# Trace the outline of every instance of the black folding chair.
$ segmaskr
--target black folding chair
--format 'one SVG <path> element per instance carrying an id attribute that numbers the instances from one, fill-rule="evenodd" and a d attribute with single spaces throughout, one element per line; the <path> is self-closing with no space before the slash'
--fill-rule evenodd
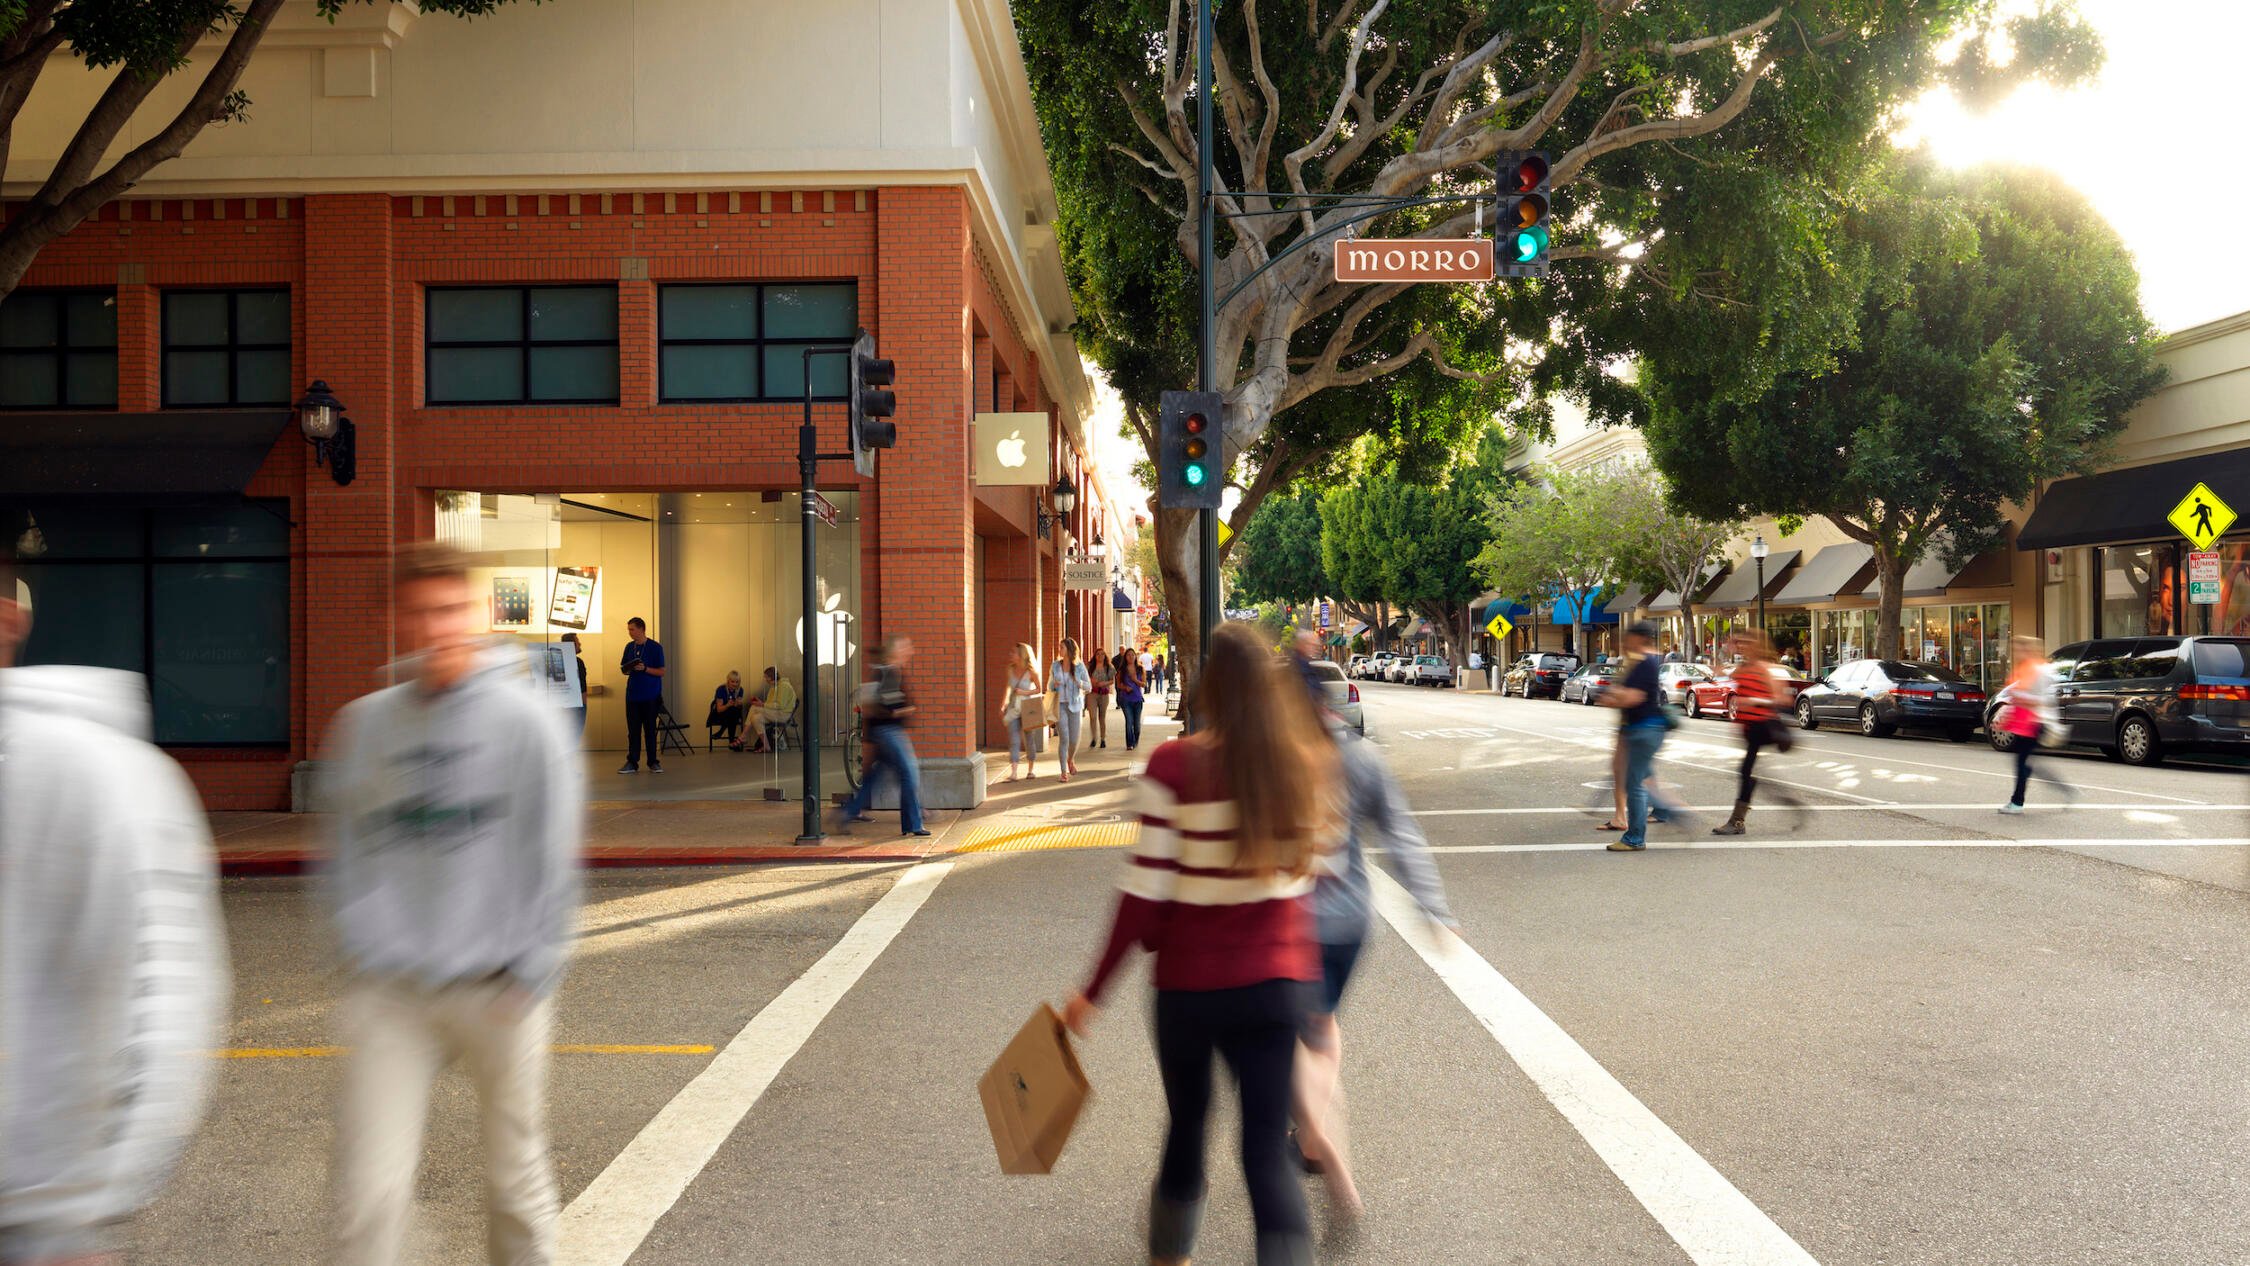
<path id="1" fill-rule="evenodd" d="M 688 728 L 670 712 L 668 706 L 660 698 L 656 724 L 658 735 L 658 760 L 667 745 L 674 747 L 682 754 L 692 754 L 693 750 L 687 736 Z"/>

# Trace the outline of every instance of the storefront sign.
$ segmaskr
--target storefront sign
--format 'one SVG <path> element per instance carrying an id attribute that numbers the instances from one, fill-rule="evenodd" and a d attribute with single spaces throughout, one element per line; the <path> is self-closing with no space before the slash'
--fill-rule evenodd
<path id="1" fill-rule="evenodd" d="M 2203 483 L 2198 482 L 2167 517 L 2169 522 L 2193 543 L 2197 550 L 2207 550 L 2235 521 L 2236 513 Z"/>
<path id="2" fill-rule="evenodd" d="M 2195 605 L 2217 605 L 2220 600 L 2220 555 L 2215 551 L 2196 551 L 2188 553 L 2188 602 Z"/>
<path id="3" fill-rule="evenodd" d="M 1049 416 L 1042 412 L 1009 412 L 1005 413 L 979 413 L 974 416 L 974 434 L 977 447 L 976 478 L 981 486 L 1046 486 L 1049 482 Z"/>
<path id="4" fill-rule="evenodd" d="M 1099 590 L 1105 587 L 1107 580 L 1105 564 L 1097 561 L 1065 562 L 1063 568 L 1063 582 L 1065 590 Z"/>
<path id="5" fill-rule="evenodd" d="M 1367 240 L 1342 242 L 1334 249 L 1334 278 L 1340 282 L 1457 282 L 1488 281 L 1494 278 L 1493 243 L 1488 239 L 1429 240 L 1425 239 Z"/>

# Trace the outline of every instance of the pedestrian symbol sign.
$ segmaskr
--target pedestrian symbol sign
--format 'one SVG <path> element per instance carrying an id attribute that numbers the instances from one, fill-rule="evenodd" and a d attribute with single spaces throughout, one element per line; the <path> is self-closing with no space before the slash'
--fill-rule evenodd
<path id="1" fill-rule="evenodd" d="M 1505 638 L 1514 626 L 1502 613 L 1495 613 L 1493 617 L 1486 625 L 1487 631 L 1496 639 Z"/>
<path id="2" fill-rule="evenodd" d="M 2199 482 L 2168 515 L 2168 521 L 2200 550 L 2207 550 L 2236 521 L 2236 513 L 2203 483 Z"/>

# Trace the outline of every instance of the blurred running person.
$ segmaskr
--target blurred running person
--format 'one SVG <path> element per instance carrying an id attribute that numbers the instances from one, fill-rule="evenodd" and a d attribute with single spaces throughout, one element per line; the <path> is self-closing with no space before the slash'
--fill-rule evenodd
<path id="1" fill-rule="evenodd" d="M 1732 672 L 1733 690 L 1732 714 L 1741 728 L 1745 750 L 1738 771 L 1737 795 L 1730 818 L 1714 828 L 1712 834 L 1734 836 L 1744 834 L 1746 819 L 1756 790 L 1755 767 L 1760 751 L 1768 746 L 1785 753 L 1793 743 L 1779 717 L 1791 707 L 1783 677 L 1775 671 L 1771 647 L 1764 634 L 1752 630 L 1734 633 L 1733 642 L 1738 661 Z"/>
<path id="2" fill-rule="evenodd" d="M 1301 1159 L 1307 1171 L 1324 1177 L 1335 1211 L 1347 1220 L 1361 1213 L 1361 1200 L 1352 1176 L 1341 1119 L 1331 1121 L 1332 1104 L 1340 1106 L 1341 1033 L 1336 1019 L 1340 1001 L 1362 950 L 1371 920 L 1373 897 L 1366 848 L 1380 846 L 1425 914 L 1434 922 L 1451 927 L 1454 923 L 1423 833 L 1379 748 L 1329 719 L 1348 798 L 1348 830 L 1343 850 L 1322 858 L 1313 898 L 1322 969 L 1321 990 L 1303 1031 L 1305 1054 L 1299 1065 L 1294 1114 Z"/>
<path id="3" fill-rule="evenodd" d="M 1662 797 L 1651 782 L 1655 759 L 1671 724 L 1663 711 L 1659 662 L 1652 651 L 1657 630 L 1646 622 L 1637 624 L 1625 632 L 1626 667 L 1615 682 L 1601 690 L 1598 705 L 1619 710 L 1626 756 L 1625 783 L 1628 814 L 1625 835 L 1608 846 L 1610 851 L 1638 851 L 1644 849 L 1649 819 L 1665 824 L 1685 812 Z"/>
<path id="4" fill-rule="evenodd" d="M 401 557 L 395 582 L 398 627 L 411 655 L 398 666 L 404 681 L 348 704 L 336 720 L 339 809 L 325 884 L 344 962 L 354 972 L 340 1007 L 346 1045 L 335 1173 L 339 1262 L 352 1266 L 389 1266 L 398 1261 L 414 1197 L 430 1094 L 441 1068 L 457 1058 L 465 1065 L 480 1102 L 486 1171 L 487 1251 L 494 1266 L 543 1266 L 554 1259 L 558 1196 L 546 1139 L 545 1098 L 555 991 L 575 924 L 583 820 L 583 773 L 571 739 L 525 685 L 518 656 L 484 640 L 463 555 L 424 545 Z"/>
<path id="5" fill-rule="evenodd" d="M 139 676 L 111 669 L 70 666 L 14 667 L 15 655 L 29 633 L 32 606 L 10 563 L 12 527 L 0 536 L 0 1262 L 12 1265 L 113 1262 L 120 1224 L 154 1198 L 201 1118 L 218 1063 L 210 1057 L 226 1022 L 229 976 L 207 817 L 183 770 L 151 744 L 151 704 Z"/>
<path id="6" fill-rule="evenodd" d="M 2012 799 L 1997 810 L 2003 815 L 2019 815 L 2025 811 L 2025 799 L 2032 773 L 2032 760 L 2045 737 L 2060 730 L 2055 701 L 2056 673 L 2044 654 L 2043 643 L 2036 637 L 2018 635 L 2011 639 L 2012 673 L 1999 694 L 1999 709 L 1993 717 L 1996 728 L 2014 737 L 2010 747 L 2015 759 L 2015 779 Z M 2070 798 L 2068 786 L 2057 782 L 2057 786 Z"/>
<path id="7" fill-rule="evenodd" d="M 902 835 L 925 838 L 932 833 L 924 827 L 917 758 L 904 727 L 917 709 L 905 687 L 904 670 L 913 653 L 913 643 L 902 635 L 887 638 L 876 648 L 877 678 L 860 709 L 866 726 L 866 741 L 876 754 L 852 797 L 838 811 L 842 833 L 848 833 L 851 824 L 872 821 L 865 812 L 873 800 L 878 781 L 887 776 L 898 781 Z"/>
<path id="8" fill-rule="evenodd" d="M 1155 1044 L 1171 1122 L 1151 1206 L 1149 1256 L 1160 1266 L 1189 1261 L 1206 1204 L 1205 1151 L 1214 1052 L 1225 1060 L 1236 1081 L 1242 1113 L 1241 1154 L 1256 1225 L 1256 1259 L 1260 1266 L 1296 1266 L 1313 1261 L 1309 1216 L 1286 1144 L 1294 1061 L 1310 993 L 1323 976 L 1306 899 L 1322 852 L 1340 844 L 1336 754 L 1303 690 L 1286 676 L 1264 637 L 1246 624 L 1228 622 L 1216 629 L 1194 705 L 1202 730 L 1158 747 L 1138 785 L 1141 823 L 1110 937 L 1084 990 L 1067 1003 L 1063 1017 L 1075 1032 L 1086 1032 L 1104 988 L 1127 953 L 1138 945 L 1155 952 Z"/>

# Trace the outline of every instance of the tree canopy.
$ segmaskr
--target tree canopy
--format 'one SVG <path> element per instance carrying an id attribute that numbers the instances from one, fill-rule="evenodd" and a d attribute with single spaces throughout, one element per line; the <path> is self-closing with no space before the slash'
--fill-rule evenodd
<path id="1" fill-rule="evenodd" d="M 42 186 L 0 227 L 0 298 L 18 284 L 38 252 L 132 187 L 159 164 L 179 155 L 203 129 L 217 122 L 245 118 L 251 102 L 237 87 L 246 65 L 286 0 L 0 0 L 0 168 L 6 167 L 16 122 L 50 60 L 60 51 L 95 71 L 115 70 L 108 87 L 87 112 Z M 185 70 L 198 43 L 209 37 L 225 40 L 185 103 L 147 137 L 104 165 L 134 115 L 167 77 Z M 488 14 L 512 0 L 420 0 L 420 10 L 470 17 Z M 317 0 L 319 13 L 330 20 L 347 4 L 372 0 Z"/>
<path id="2" fill-rule="evenodd" d="M 1321 563 L 1321 520 L 1317 493 L 1300 492 L 1268 499 L 1244 528 L 1237 556 L 1240 571 L 1233 592 L 1239 601 L 1296 603 L 1328 595 L 1331 586 Z"/>
<path id="3" fill-rule="evenodd" d="M 1536 469 L 1528 478 L 1497 491 L 1485 501 L 1487 543 L 1472 561 L 1475 574 L 1490 588 L 1531 603 L 1574 595 L 1583 598 L 1628 574 L 1634 562 L 1620 528 L 1627 516 L 1637 481 L 1625 472 L 1608 466 L 1570 469 Z M 1586 601 L 1572 601 L 1572 648 L 1582 653 Z"/>
<path id="4" fill-rule="evenodd" d="M 1874 550 L 1882 595 L 1878 654 L 1895 655 L 1902 576 L 1928 552 L 1958 563 L 2001 543 L 2004 505 L 2025 500 L 2040 481 L 2091 469 L 2131 408 L 2162 384 L 2155 330 L 2141 310 L 2135 266 L 2113 229 L 2075 192 L 2047 173 L 1993 168 L 1954 175 L 1911 161 L 1846 229 L 1855 246 L 1877 262 L 1856 297 L 1851 335 L 1827 370 L 1788 372 L 1752 399 L 1734 399 L 1720 386 L 1730 373 L 1707 348 L 1683 342 L 1643 362 L 1653 409 L 1647 431 L 1652 457 L 1671 478 L 1682 507 L 1716 519 L 1754 513 L 1821 515 Z"/>
<path id="5" fill-rule="evenodd" d="M 1692 659 L 1698 651 L 1694 598 L 1728 548 L 1746 529 L 1741 518 L 1707 518 L 1682 508 L 1668 481 L 1642 463 L 1622 468 L 1623 478 L 1613 490 L 1607 512 L 1613 517 L 1616 579 L 1681 594 L 1685 636 L 1682 652 Z"/>

